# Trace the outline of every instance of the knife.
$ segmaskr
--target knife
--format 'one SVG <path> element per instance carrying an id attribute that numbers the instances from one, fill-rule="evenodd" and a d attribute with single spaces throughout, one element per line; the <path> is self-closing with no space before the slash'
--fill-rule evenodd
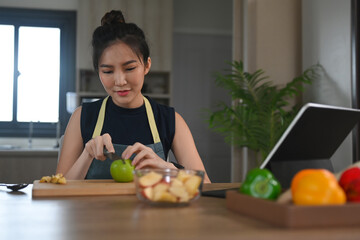
<path id="1" fill-rule="evenodd" d="M 103 149 L 103 154 L 108 158 L 113 161 L 118 160 L 122 160 L 123 162 L 124 163 L 125 163 L 124 159 L 123 159 L 115 153 L 109 152 L 106 148 L 105 146 Z"/>

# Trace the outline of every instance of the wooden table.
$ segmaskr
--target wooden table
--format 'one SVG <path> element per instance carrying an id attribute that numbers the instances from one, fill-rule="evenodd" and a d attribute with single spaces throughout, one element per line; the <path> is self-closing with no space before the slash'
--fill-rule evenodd
<path id="1" fill-rule="evenodd" d="M 59 197 L 55 198 L 43 198 L 33 199 L 31 195 L 32 186 L 28 186 L 24 191 L 11 193 L 4 188 L 0 189 L 0 239 L 4 240 L 11 239 L 33 239 L 40 240 L 44 239 L 55 240 L 82 239 L 86 240 L 97 239 L 154 239 L 159 240 L 184 239 L 209 240 L 214 239 L 218 240 L 233 239 L 318 239 L 360 239 L 360 226 L 355 228 L 326 228 L 288 229 L 275 227 L 264 222 L 258 221 L 227 210 L 225 206 L 225 199 L 210 197 L 202 197 L 197 201 L 186 207 L 170 208 L 153 207 L 142 204 L 134 195 L 122 196 Z M 216 183 L 214 184 L 205 184 L 204 190 L 231 188 L 239 185 L 234 183 L 226 184 Z"/>

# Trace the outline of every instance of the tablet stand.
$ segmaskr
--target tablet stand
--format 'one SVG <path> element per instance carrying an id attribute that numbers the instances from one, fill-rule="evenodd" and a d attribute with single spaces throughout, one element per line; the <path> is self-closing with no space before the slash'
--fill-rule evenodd
<path id="1" fill-rule="evenodd" d="M 299 160 L 293 161 L 295 160 L 285 161 L 276 161 L 270 162 L 269 166 L 267 168 L 272 171 L 274 175 L 279 181 L 283 189 L 285 189 L 290 188 L 291 184 L 291 181 L 294 175 L 299 171 L 303 169 L 326 169 L 332 172 L 334 172 L 333 166 L 330 160 L 328 159 L 314 159 L 310 160 Z"/>

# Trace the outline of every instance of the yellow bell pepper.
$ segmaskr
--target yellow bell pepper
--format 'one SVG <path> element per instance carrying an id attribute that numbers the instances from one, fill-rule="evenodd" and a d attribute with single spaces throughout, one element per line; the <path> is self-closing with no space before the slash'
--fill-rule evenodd
<path id="1" fill-rule="evenodd" d="M 306 170 L 299 171 L 294 177 L 291 184 L 292 197 L 294 204 L 299 205 L 329 205 L 333 204 L 337 205 L 346 203 L 346 197 L 345 193 L 338 183 L 334 175 L 330 171 L 323 169 L 304 169 Z"/>

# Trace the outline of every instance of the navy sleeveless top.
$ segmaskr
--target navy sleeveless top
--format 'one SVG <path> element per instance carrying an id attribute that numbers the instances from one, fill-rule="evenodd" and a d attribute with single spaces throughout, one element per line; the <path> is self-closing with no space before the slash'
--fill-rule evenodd
<path id="1" fill-rule="evenodd" d="M 114 104 L 111 97 L 109 97 L 106 107 L 104 123 L 101 134 L 109 133 L 114 144 L 133 145 L 136 141 L 146 145 L 155 143 L 154 142 L 148 121 L 145 106 L 144 104 L 138 108 L 129 109 L 120 107 Z M 163 147 L 166 159 L 171 148 L 175 132 L 175 112 L 174 108 L 159 104 L 147 96 L 152 108 L 156 124 Z M 96 123 L 101 105 L 103 99 L 94 102 L 82 104 L 81 121 L 81 132 L 84 146 L 91 139 Z"/>

